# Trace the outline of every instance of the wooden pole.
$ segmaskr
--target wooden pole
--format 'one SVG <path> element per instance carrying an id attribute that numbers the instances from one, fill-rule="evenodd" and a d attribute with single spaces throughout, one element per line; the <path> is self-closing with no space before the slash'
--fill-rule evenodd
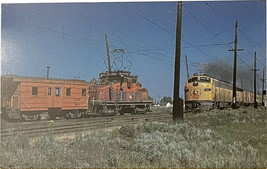
<path id="1" fill-rule="evenodd" d="M 177 6 L 177 14 L 176 33 L 176 48 L 175 61 L 174 80 L 174 91 L 173 98 L 174 102 L 173 107 L 173 120 L 176 121 L 179 119 L 183 119 L 183 103 L 182 99 L 179 98 L 180 80 L 180 64 L 181 46 L 181 38 L 182 20 L 182 1 L 178 1 Z"/>

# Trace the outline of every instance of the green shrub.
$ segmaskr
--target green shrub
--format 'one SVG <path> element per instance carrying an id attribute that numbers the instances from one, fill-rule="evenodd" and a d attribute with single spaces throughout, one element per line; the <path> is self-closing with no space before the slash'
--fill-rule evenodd
<path id="1" fill-rule="evenodd" d="M 137 134 L 137 130 L 135 125 L 122 125 L 124 126 L 120 127 L 119 132 L 121 135 L 128 137 L 135 137 Z"/>

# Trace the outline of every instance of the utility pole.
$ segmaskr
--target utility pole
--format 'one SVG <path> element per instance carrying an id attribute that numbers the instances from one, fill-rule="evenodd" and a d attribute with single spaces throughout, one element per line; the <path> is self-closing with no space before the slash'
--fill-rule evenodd
<path id="1" fill-rule="evenodd" d="M 47 68 L 46 79 L 50 78 L 49 77 L 49 72 L 50 66 L 45 67 Z"/>
<path id="2" fill-rule="evenodd" d="M 186 67 L 187 71 L 187 77 L 189 80 L 189 73 L 188 68 L 187 55 L 185 54 Z"/>
<path id="3" fill-rule="evenodd" d="M 244 49 L 239 49 L 237 48 L 238 40 L 238 22 L 236 19 L 235 28 L 235 36 L 234 45 L 234 49 L 228 50 L 230 51 L 234 51 L 234 59 L 233 74 L 233 87 L 232 102 L 232 108 L 235 109 L 237 108 L 236 103 L 236 81 L 237 65 L 237 51 L 240 51 Z"/>
<path id="4" fill-rule="evenodd" d="M 242 90 L 244 90 L 243 79 L 242 74 L 241 76 L 241 86 Z M 245 103 L 244 97 L 245 99 L 244 95 L 246 94 L 243 92 L 242 92 L 242 99 Z"/>
<path id="5" fill-rule="evenodd" d="M 256 83 L 256 71 L 258 71 L 256 68 L 256 51 L 254 54 L 254 69 L 251 70 L 254 71 L 254 108 L 257 108 L 257 104 L 256 97 L 257 93 L 256 92 L 257 88 Z"/>
<path id="6" fill-rule="evenodd" d="M 262 81 L 262 106 L 264 106 L 264 100 L 263 102 L 264 98 L 264 85 L 266 78 L 265 80 L 264 73 L 264 67 L 263 69 L 263 78 L 261 79 Z"/>
<path id="7" fill-rule="evenodd" d="M 183 101 L 180 97 L 179 99 L 180 80 L 180 64 L 181 46 L 181 38 L 182 20 L 182 1 L 178 1 L 177 6 L 177 14 L 176 33 L 176 46 L 175 61 L 174 80 L 174 87 L 173 102 L 174 100 L 173 109 L 173 121 L 177 121 L 179 119 L 183 119 Z"/>
<path id="8" fill-rule="evenodd" d="M 111 73 L 111 66 L 110 59 L 109 48 L 108 43 L 107 34 L 105 33 L 106 47 L 107 54 L 108 60 L 108 72 Z"/>
<path id="9" fill-rule="evenodd" d="M 241 75 L 241 88 L 244 89 L 243 83 L 243 79 Z"/>

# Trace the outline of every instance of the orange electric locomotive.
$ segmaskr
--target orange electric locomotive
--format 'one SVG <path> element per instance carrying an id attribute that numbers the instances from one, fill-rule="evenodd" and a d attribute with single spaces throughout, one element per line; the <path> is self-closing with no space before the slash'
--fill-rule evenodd
<path id="1" fill-rule="evenodd" d="M 147 89 L 141 87 L 141 84 L 137 80 L 137 76 L 131 76 L 130 72 L 124 71 L 116 71 L 100 73 L 99 81 L 95 81 L 90 87 L 90 107 L 92 112 L 108 113 L 112 113 L 116 114 L 118 113 L 123 114 L 127 112 L 132 114 L 139 113 L 145 113 L 149 111 L 152 104 L 152 99 L 149 97 Z"/>
<path id="2" fill-rule="evenodd" d="M 127 112 L 134 113 L 145 113 L 149 111 L 152 104 L 152 99 L 149 97 L 147 89 L 141 87 L 141 84 L 137 80 L 137 76 L 131 75 L 129 71 L 125 70 L 126 66 L 127 67 L 125 63 L 123 63 L 125 60 L 130 59 L 126 56 L 126 51 L 123 49 L 114 49 L 110 52 L 109 51 L 107 35 L 105 34 L 107 54 L 107 58 L 108 64 L 107 66 L 108 70 L 99 74 L 99 79 L 91 82 L 94 84 L 90 86 L 90 112 L 109 113 L 117 114 L 118 113 L 123 114 Z M 117 69 L 112 71 L 112 67 L 110 54 L 111 52 L 113 59 L 113 64 Z"/>

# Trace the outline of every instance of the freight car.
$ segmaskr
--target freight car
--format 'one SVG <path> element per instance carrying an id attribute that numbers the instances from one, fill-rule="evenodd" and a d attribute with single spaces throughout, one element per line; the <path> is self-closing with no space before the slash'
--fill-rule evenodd
<path id="1" fill-rule="evenodd" d="M 1 76 L 1 109 L 2 117 L 9 120 L 12 119 L 17 119 L 22 120 L 29 119 L 40 119 L 40 115 L 45 112 L 48 112 L 50 119 L 54 119 L 57 117 L 63 117 L 67 118 L 74 117 L 80 117 L 84 116 L 88 107 L 89 93 L 89 89 L 90 83 L 82 80 L 68 79 L 37 78 L 32 77 L 28 77 L 9 75 Z"/>
<path id="2" fill-rule="evenodd" d="M 232 89 L 233 87 L 231 83 L 213 78 L 205 75 L 195 75 L 189 78 L 186 82 L 185 87 L 185 107 L 186 111 L 201 109 L 202 110 L 206 110 L 216 108 L 224 109 L 222 108 L 230 107 L 232 102 Z M 239 105 L 249 106 L 254 104 L 254 92 L 246 91 L 241 88 L 237 87 L 236 94 L 237 92 L 235 102 Z M 258 95 L 256 97 L 257 102 L 260 103 L 262 102 L 262 97 Z M 267 100 L 266 95 L 264 98 L 265 103 Z"/>

